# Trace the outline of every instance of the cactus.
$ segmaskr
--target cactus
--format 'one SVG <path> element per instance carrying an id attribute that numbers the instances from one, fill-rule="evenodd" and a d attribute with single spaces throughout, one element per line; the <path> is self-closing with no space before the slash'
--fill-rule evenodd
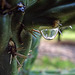
<path id="1" fill-rule="evenodd" d="M 29 75 L 29 73 L 31 69 L 36 58 L 38 53 L 38 48 L 40 41 L 41 35 L 37 34 L 40 36 L 37 36 L 37 38 L 33 36 L 32 37 L 32 43 L 31 48 L 29 52 L 29 54 L 27 60 L 24 61 L 23 66 L 20 71 L 19 74 L 20 75 Z"/>
<path id="2" fill-rule="evenodd" d="M 28 53 L 31 48 L 32 50 L 33 49 L 33 51 L 34 57 L 36 53 L 37 56 L 37 52 L 35 52 L 37 48 L 36 44 L 35 47 L 33 44 L 34 44 L 32 40 L 32 33 L 34 36 L 33 29 L 38 29 L 41 27 L 39 26 L 44 26 L 45 28 L 52 27 L 50 28 L 55 28 L 57 26 L 58 28 L 59 24 L 56 24 L 55 21 L 61 21 L 61 22 L 63 25 L 64 26 L 71 24 L 71 25 L 75 24 L 75 20 L 74 22 L 75 16 L 73 16 L 75 13 L 75 9 L 74 11 L 75 5 L 75 1 L 73 0 L 0 0 L 0 30 L 1 28 L 0 33 L 0 75 L 18 75 L 18 69 L 17 69 L 21 63 L 22 66 L 22 64 L 24 65 L 24 63 L 23 63 L 25 59 L 23 59 L 28 57 Z M 32 63 L 33 62 L 35 58 L 33 59 L 27 59 L 30 61 L 26 61 L 30 64 L 25 67 L 25 65 L 24 68 L 24 69 L 28 68 L 28 70 L 30 70 Z M 37 45 L 37 43 L 38 39 L 35 40 L 35 37 L 34 39 Z M 18 61 L 19 65 L 17 63 Z M 34 47 L 34 50 L 33 47 L 33 45 Z"/>

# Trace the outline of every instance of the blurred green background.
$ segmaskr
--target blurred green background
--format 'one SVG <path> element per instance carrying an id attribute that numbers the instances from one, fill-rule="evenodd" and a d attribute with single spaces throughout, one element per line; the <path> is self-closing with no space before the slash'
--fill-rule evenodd
<path id="1" fill-rule="evenodd" d="M 33 67 L 31 68 L 31 71 L 32 73 L 29 74 L 32 74 L 35 73 L 34 75 L 38 75 L 40 73 L 46 72 L 43 74 L 44 75 L 44 74 L 47 75 L 49 73 L 49 75 L 51 74 L 51 75 L 60 75 L 61 74 L 62 75 L 62 74 L 65 74 L 65 75 L 75 75 L 75 62 L 74 61 L 73 62 L 67 59 L 66 60 L 62 60 L 61 57 L 58 56 L 58 57 L 54 57 L 53 58 L 49 56 L 45 55 L 42 56 L 40 58 L 37 56 L 37 59 L 35 60 Z M 50 42 L 51 43 L 52 41 L 56 41 L 58 44 L 59 42 L 63 42 L 64 41 L 65 43 L 66 43 L 66 45 L 68 45 L 68 43 L 65 42 L 70 42 L 73 43 L 69 45 L 69 46 L 71 45 L 71 48 L 73 44 L 73 48 L 75 44 L 75 26 L 72 26 L 72 29 L 67 29 L 62 31 L 62 35 L 60 36 L 60 39 L 61 41 L 58 41 L 58 34 L 55 39 L 51 41 L 47 41 L 47 42 Z M 45 39 L 42 38 L 41 40 L 43 41 L 45 40 L 46 41 Z M 45 74 L 45 73 L 47 73 L 47 74 Z M 60 72 L 62 72 L 60 73 Z M 59 46 L 59 45 L 58 45 Z M 41 74 L 40 75 L 41 75 Z"/>

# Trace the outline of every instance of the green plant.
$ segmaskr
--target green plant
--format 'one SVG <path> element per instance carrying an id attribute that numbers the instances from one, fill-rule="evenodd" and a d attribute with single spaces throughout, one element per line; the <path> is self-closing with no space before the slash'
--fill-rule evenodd
<path id="1" fill-rule="evenodd" d="M 61 69 L 59 70 L 65 70 L 63 69 L 69 70 L 75 68 L 75 64 L 72 62 L 68 60 L 63 60 L 60 58 L 51 58 L 47 56 L 43 56 L 45 57 L 41 57 L 41 58 L 36 60 L 32 68 L 32 72 L 34 70 L 47 70 L 52 72 L 53 71 Z M 40 61 L 40 59 L 41 59 L 41 60 Z M 38 65 L 38 63 L 39 63 L 39 64 Z M 37 67 L 37 68 L 36 69 L 36 67 Z"/>
<path id="2" fill-rule="evenodd" d="M 0 30 L 1 28 L 0 33 L 0 75 L 18 75 L 17 70 L 17 64 L 16 57 L 19 56 L 18 59 L 21 64 L 23 64 L 24 60 L 25 59 L 19 58 L 21 57 L 26 58 L 25 55 L 26 57 L 31 47 L 32 37 L 31 32 L 32 34 L 32 29 L 39 29 L 40 26 L 44 26 L 54 28 L 58 25 L 60 24 L 54 22 L 57 20 L 60 21 L 61 19 L 63 26 L 71 24 L 74 24 L 75 23 L 74 20 L 75 17 L 73 16 L 75 13 L 75 1 L 71 0 L 59 0 L 61 1 L 57 0 L 0 0 Z M 10 58 L 12 55 L 12 60 L 10 60 Z M 12 61 L 11 64 L 10 63 L 9 65 L 10 61 Z M 20 49 L 19 51 L 17 50 Z"/>

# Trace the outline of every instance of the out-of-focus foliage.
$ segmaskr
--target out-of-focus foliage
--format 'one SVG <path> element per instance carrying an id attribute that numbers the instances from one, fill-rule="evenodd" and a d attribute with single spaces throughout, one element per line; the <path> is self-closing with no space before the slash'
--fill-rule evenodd
<path id="1" fill-rule="evenodd" d="M 17 75 L 17 61 L 15 61 L 15 57 L 14 56 L 11 64 L 9 64 L 10 60 L 10 55 L 13 55 L 11 54 L 12 53 L 8 54 L 7 46 L 8 47 L 9 40 L 11 37 L 14 43 L 14 45 L 16 45 L 15 51 L 19 48 L 23 48 L 19 51 L 17 51 L 17 52 L 22 54 L 26 56 L 27 56 L 30 49 L 31 49 L 31 45 L 32 37 L 30 33 L 34 28 L 37 29 L 41 26 L 46 26 L 55 27 L 54 25 L 54 21 L 57 20 L 59 20 L 63 25 L 64 26 L 68 25 L 72 24 L 71 25 L 75 24 L 75 0 L 0 0 L 0 30 L 1 28 L 0 33 L 0 75 Z M 24 59 L 22 59 L 18 57 L 18 61 L 19 60 L 21 64 L 23 63 Z M 9 48 L 11 52 L 13 51 L 12 47 L 10 48 Z M 33 60 L 29 60 L 30 63 Z M 29 66 L 25 65 L 27 66 L 26 68 L 31 66 L 27 65 Z M 34 48 L 33 50 L 35 51 Z M 35 41 L 37 41 L 36 39 Z M 13 66 L 14 64 L 14 68 Z M 34 53 L 35 55 L 35 52 Z M 37 55 L 37 52 L 36 53 Z M 15 53 L 14 54 L 15 56 Z"/>
<path id="2" fill-rule="evenodd" d="M 69 70 L 75 68 L 75 64 L 72 62 L 68 60 L 63 60 L 60 58 L 52 58 L 44 56 L 45 57 L 40 58 L 42 59 L 37 59 L 34 64 L 32 68 L 32 70 L 57 70 L 55 69 L 65 70 L 63 69 Z M 38 63 L 39 61 L 39 65 Z M 37 67 L 37 68 L 36 69 L 36 67 Z"/>

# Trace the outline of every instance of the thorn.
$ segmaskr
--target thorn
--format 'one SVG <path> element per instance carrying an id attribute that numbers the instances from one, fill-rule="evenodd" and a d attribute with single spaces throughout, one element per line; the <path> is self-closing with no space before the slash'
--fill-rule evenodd
<path id="1" fill-rule="evenodd" d="M 9 44 L 10 46 L 14 46 L 15 45 L 13 41 L 11 40 L 10 39 Z"/>
<path id="2" fill-rule="evenodd" d="M 32 50 L 29 50 L 29 52 L 32 52 Z"/>
<path id="3" fill-rule="evenodd" d="M 23 47 L 19 48 L 16 49 L 19 50 L 24 49 L 24 47 Z"/>
<path id="4" fill-rule="evenodd" d="M 18 60 L 16 56 L 15 57 L 15 58 L 20 67 L 22 67 L 22 66 Z"/>
<path id="5" fill-rule="evenodd" d="M 26 26 L 22 23 L 20 24 L 24 27 Z"/>
<path id="6" fill-rule="evenodd" d="M 3 10 L 5 5 L 8 9 L 9 8 L 12 6 L 5 1 L 7 0 L 2 0 L 2 8 Z"/>
<path id="7" fill-rule="evenodd" d="M 29 53 L 28 54 L 28 58 L 33 58 L 33 55 Z"/>
<path id="8" fill-rule="evenodd" d="M 37 38 L 35 35 L 39 35 L 37 33 L 38 33 L 42 34 L 41 33 L 39 30 L 31 29 L 33 30 L 29 31 L 33 36 Z M 38 32 L 36 33 L 33 32 Z"/>
<path id="9" fill-rule="evenodd" d="M 9 10 L 5 10 L 3 13 L 3 14 L 6 13 L 10 12 L 16 9 L 17 7 L 18 6 L 14 7 Z"/>
<path id="10" fill-rule="evenodd" d="M 12 61 L 12 55 L 11 53 L 10 60 L 10 65 Z"/>
<path id="11" fill-rule="evenodd" d="M 60 23 L 60 21 L 58 20 L 54 20 L 53 23 L 53 27 L 58 27 Z"/>
<path id="12" fill-rule="evenodd" d="M 28 56 L 31 56 L 30 52 L 29 54 L 28 52 Z"/>
<path id="13" fill-rule="evenodd" d="M 24 43 L 21 43 L 21 45 L 24 45 Z"/>
<path id="14" fill-rule="evenodd" d="M 41 32 L 38 30 L 32 29 L 32 31 L 39 33 Z"/>
<path id="15" fill-rule="evenodd" d="M 23 5 L 20 1 L 17 5 L 17 6 L 22 7 L 23 7 Z"/>
<path id="16" fill-rule="evenodd" d="M 58 24 L 61 26 L 62 26 L 62 24 Z"/>
<path id="17" fill-rule="evenodd" d="M 10 52 L 9 50 L 8 54 L 12 53 Z"/>
<path id="18" fill-rule="evenodd" d="M 37 38 L 33 32 L 32 31 L 28 31 L 36 38 Z"/>
<path id="19" fill-rule="evenodd" d="M 22 24 L 20 21 L 19 24 Z"/>
<path id="20" fill-rule="evenodd" d="M 28 57 L 26 56 L 16 52 L 15 54 L 20 57 L 26 59 Z"/>
<path id="21" fill-rule="evenodd" d="M 22 66 L 18 68 L 18 72 L 20 72 L 20 70 Z"/>
<path id="22" fill-rule="evenodd" d="M 4 9 L 5 4 L 5 0 L 2 0 L 2 9 Z"/>

